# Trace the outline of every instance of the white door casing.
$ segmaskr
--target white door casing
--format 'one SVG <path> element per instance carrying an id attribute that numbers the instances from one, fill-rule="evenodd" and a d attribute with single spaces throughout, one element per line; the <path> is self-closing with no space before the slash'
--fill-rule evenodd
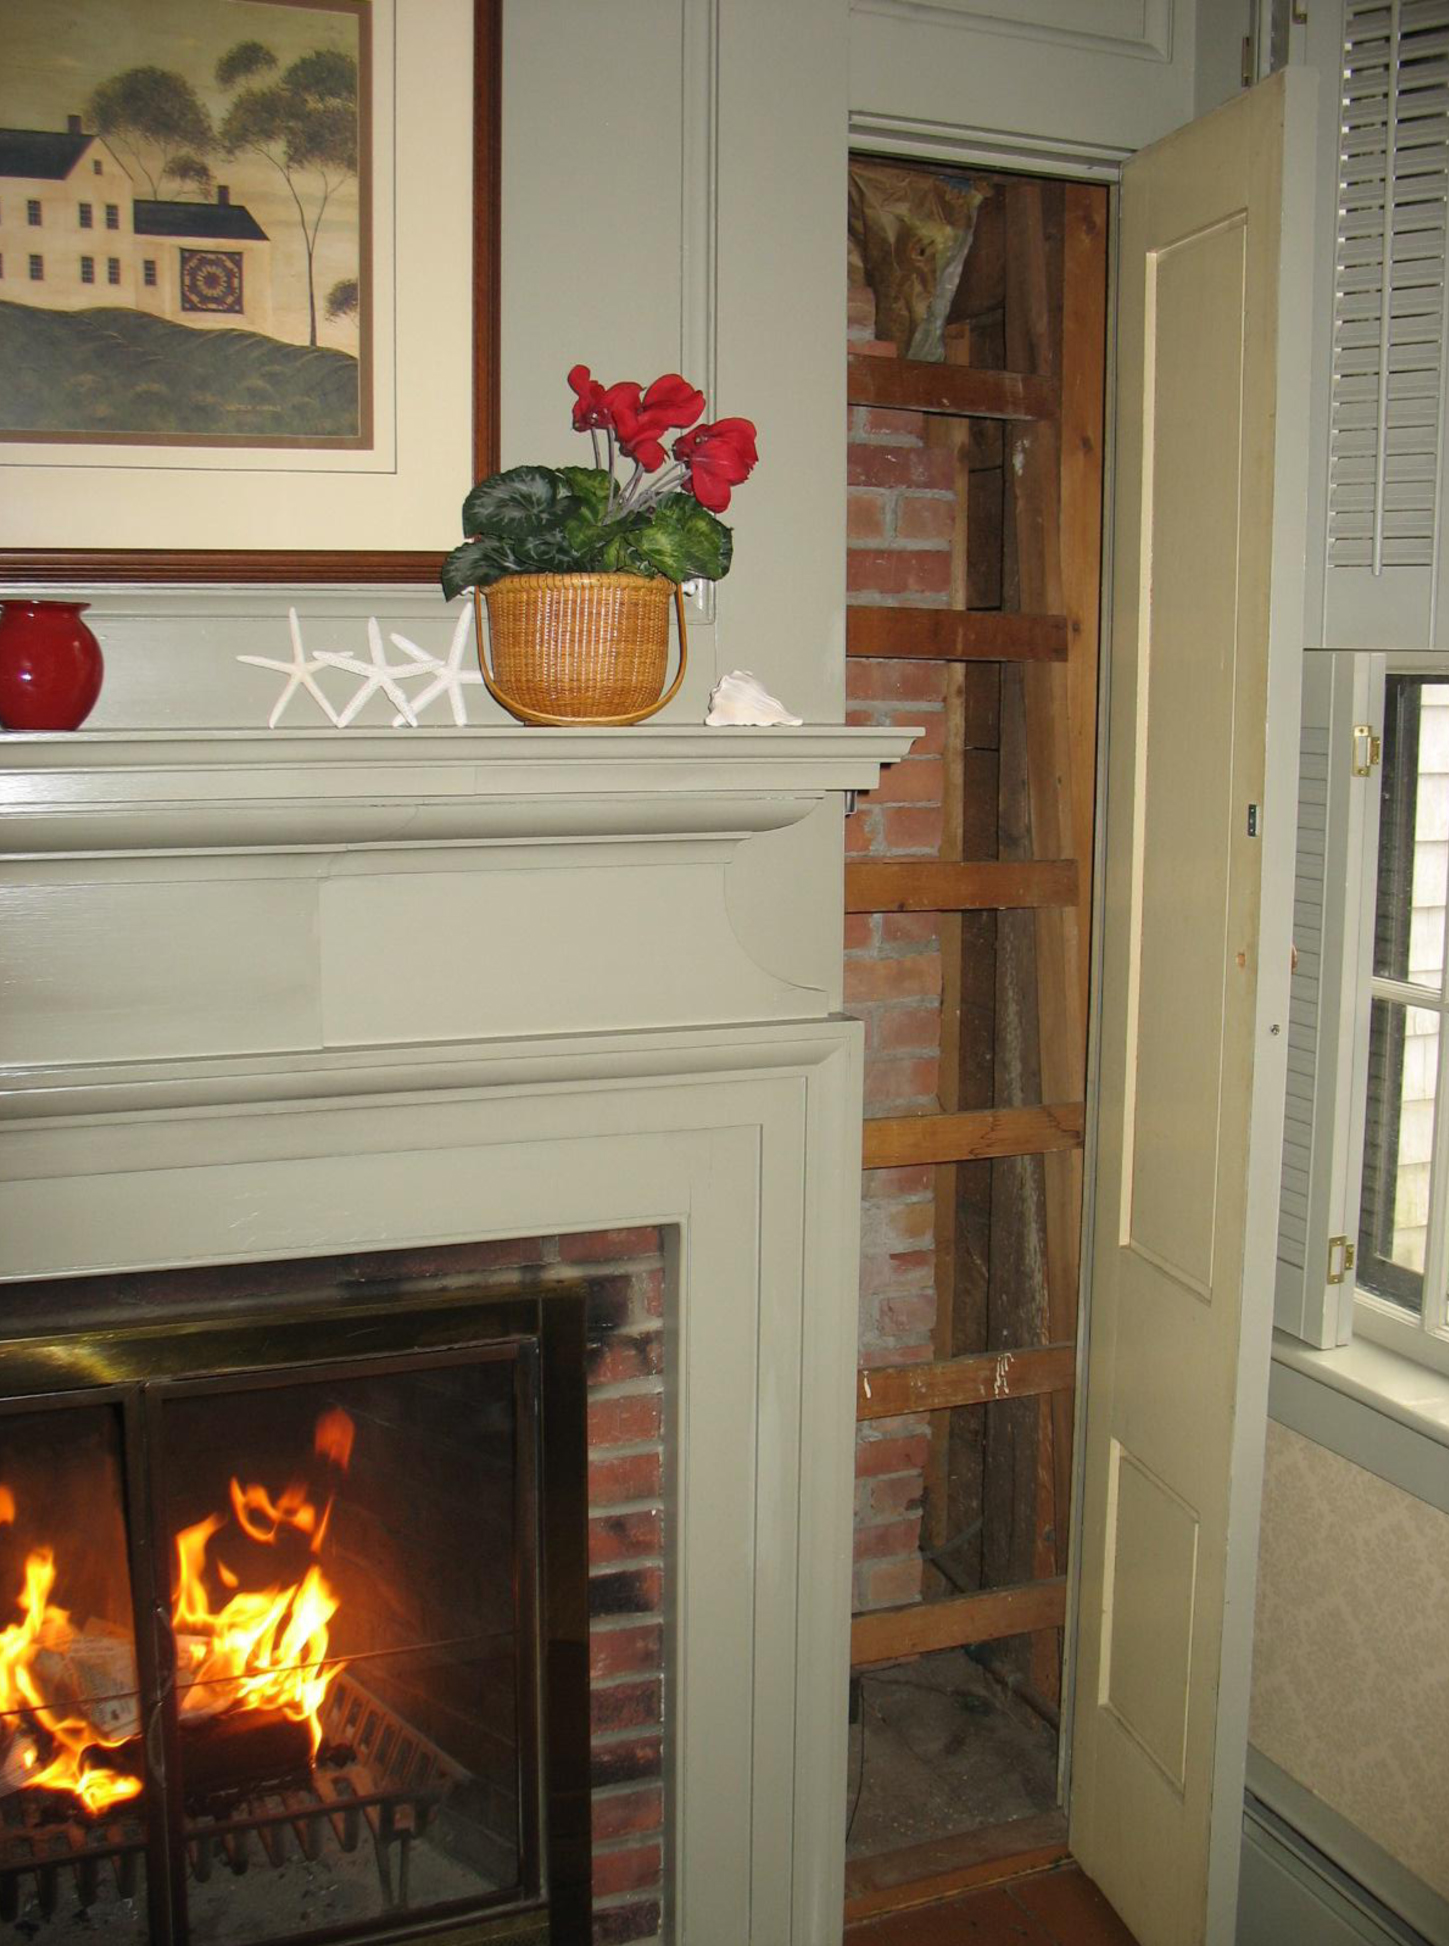
<path id="1" fill-rule="evenodd" d="M 1307 274 L 1279 246 L 1311 235 L 1313 80 L 1284 73 L 1138 156 L 1124 169 L 1100 1057 L 1071 1802 L 1072 1849 L 1145 1946 L 1222 1946 L 1233 1937 L 1287 1039 L 1305 524 Z"/>

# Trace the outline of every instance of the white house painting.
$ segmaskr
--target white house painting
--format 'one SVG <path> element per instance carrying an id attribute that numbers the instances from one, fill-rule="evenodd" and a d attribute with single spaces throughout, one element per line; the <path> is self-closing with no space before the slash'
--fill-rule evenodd
<path id="1" fill-rule="evenodd" d="M 33 440 L 352 447 L 369 444 L 369 25 L 365 0 L 9 0 L 0 12 L 0 438 Z"/>

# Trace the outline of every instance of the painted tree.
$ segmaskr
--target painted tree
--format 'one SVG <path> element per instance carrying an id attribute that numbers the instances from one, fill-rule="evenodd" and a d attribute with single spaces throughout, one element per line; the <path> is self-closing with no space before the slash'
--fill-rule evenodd
<path id="1" fill-rule="evenodd" d="M 216 149 L 216 137 L 210 114 L 183 75 L 151 66 L 140 66 L 119 73 L 97 87 L 87 108 L 91 125 L 146 178 L 152 199 L 161 199 L 167 179 L 207 188 L 212 177 L 204 158 Z"/>
<path id="2" fill-rule="evenodd" d="M 310 345 L 318 343 L 315 262 L 318 235 L 330 200 L 346 179 L 356 175 L 358 155 L 357 75 L 355 59 L 341 51 L 318 49 L 298 58 L 277 77 L 277 55 L 259 41 L 237 43 L 216 65 L 216 81 L 225 90 L 240 88 L 221 123 L 220 140 L 228 154 L 254 153 L 268 161 L 283 178 L 295 208 L 306 252 Z"/>
<path id="3" fill-rule="evenodd" d="M 325 307 L 328 320 L 334 322 L 344 318 L 356 319 L 359 311 L 360 293 L 358 279 L 349 278 L 336 281 L 328 294 Z"/>

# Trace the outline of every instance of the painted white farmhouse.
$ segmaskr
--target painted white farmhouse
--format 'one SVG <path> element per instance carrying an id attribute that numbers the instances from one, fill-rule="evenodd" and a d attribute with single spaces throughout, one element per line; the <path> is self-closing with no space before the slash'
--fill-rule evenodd
<path id="1" fill-rule="evenodd" d="M 71 116 L 66 132 L 0 128 L 0 298 L 47 308 L 73 310 L 109 304 L 137 308 L 185 325 L 243 327 L 267 333 L 272 320 L 271 243 L 245 206 L 231 203 L 227 186 L 218 186 L 214 202 L 136 198 L 132 176 L 102 137 L 82 131 L 79 116 Z"/>

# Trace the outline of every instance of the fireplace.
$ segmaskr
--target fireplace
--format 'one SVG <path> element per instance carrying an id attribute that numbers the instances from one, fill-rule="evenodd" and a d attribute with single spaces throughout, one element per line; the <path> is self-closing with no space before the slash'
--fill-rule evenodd
<path id="1" fill-rule="evenodd" d="M 860 1136 L 859 1030 L 840 1017 L 839 874 L 842 793 L 871 787 L 910 731 L 824 727 L 732 732 L 466 730 L 389 735 L 120 730 L 6 739 L 0 764 L 0 1391 L 42 1420 L 56 1394 L 91 1390 L 119 1485 L 85 1499 L 110 1506 L 111 1590 L 64 1594 L 61 1555 L 53 1536 L 27 1526 L 35 1498 L 15 1474 L 16 1521 L 0 1522 L 0 1567 L 22 1583 L 27 1552 L 57 1546 L 54 1604 L 135 1639 L 143 1753 L 137 1886 L 164 1888 L 166 1924 L 200 1926 L 224 1887 L 239 1931 L 258 1890 L 308 1860 L 298 1828 L 324 1851 L 329 1871 L 361 1870 L 372 1937 L 542 1938 L 530 1907 L 531 1872 L 549 1892 L 568 1854 L 567 1829 L 585 1845 L 594 1919 L 551 1921 L 552 1946 L 818 1946 L 839 1934 L 844 1819 Z M 378 1299 L 367 1329 L 426 1312 L 448 1252 L 482 1253 L 541 1310 L 648 1237 L 653 1365 L 588 1354 L 591 1473 L 606 1497 L 590 1521 L 594 1688 L 592 1846 L 586 1799 L 550 1809 L 548 1712 L 558 1682 L 588 1682 L 581 1625 L 511 1674 L 517 1738 L 492 1764 L 480 1730 L 442 1713 L 431 1675 L 403 1687 L 366 1680 L 396 1633 L 353 1640 L 370 1587 L 353 1594 L 354 1558 L 311 1553 L 331 1495 L 326 1548 L 341 1547 L 356 1495 L 397 1450 L 407 1414 L 282 1370 L 273 1355 L 289 1331 L 300 1367 L 375 1354 L 338 1322 L 401 1250 L 406 1304 Z M 190 1790 L 184 1678 L 199 1632 L 176 1609 L 178 1538 L 221 1515 L 206 1543 L 207 1615 L 248 1591 L 249 1563 L 316 1560 L 340 1600 L 328 1635 L 345 1665 L 324 1694 L 321 1740 L 287 1777 L 264 1776 L 226 1802 Z M 528 1358 L 469 1340 L 455 1383 L 498 1386 L 517 1423 Z M 92 1867 L 118 1887 L 118 1859 L 85 1859 L 65 1814 L 46 1882 L 58 1912 Z M 495 1522 L 528 1526 L 525 1482 L 495 1470 L 478 1492 Z M 462 1814 L 491 1792 L 506 1827 L 509 1764 L 520 1780 L 514 1850 L 482 1814 L 453 1842 Z M 389 1341 L 390 1384 L 423 1383 L 406 1361 L 459 1348 L 448 1336 Z M 395 1789 L 379 1741 L 406 1739 L 440 1770 Z M 414 1629 L 446 1666 L 490 1615 Z M 317 1449 L 319 1419 L 345 1411 L 355 1429 L 348 1468 Z M 349 1540 L 371 1569 L 412 1578 L 416 1557 Z M 319 1337 L 314 1308 L 339 1258 L 353 1267 Z M 428 1870 L 473 1870 L 471 1917 Z M 341 1778 L 374 1804 L 356 1803 L 356 1852 L 332 1787 Z M 547 1545 L 534 1564 L 541 1613 L 557 1614 Z M 400 1524 L 408 1548 L 436 1552 L 431 1519 Z M 118 1365 L 115 1347 L 143 1340 L 159 1366 Z M 528 1769 L 528 1698 L 537 1689 L 537 1786 Z M 0 1587 L 0 1626 L 20 1623 L 18 1584 Z M 303 1482 L 274 1540 L 264 1535 L 293 1477 Z M 377 1707 L 366 1749 L 359 1684 Z M 407 1835 L 409 1916 L 397 1904 Z"/>
<path id="2" fill-rule="evenodd" d="M 526 1289 L 468 1275 L 454 1251 L 422 1278 L 404 1255 L 358 1279 L 353 1266 L 262 1266 L 201 1280 L 212 1308 L 199 1308 L 183 1274 L 75 1288 L 75 1312 L 98 1306 L 100 1328 L 6 1337 L 0 1449 L 0 1935 L 186 1942 L 587 1939 L 590 1909 L 585 1319 L 606 1290 L 577 1274 Z M 5 1323 L 24 1327 L 38 1287 L 6 1292 Z"/>

